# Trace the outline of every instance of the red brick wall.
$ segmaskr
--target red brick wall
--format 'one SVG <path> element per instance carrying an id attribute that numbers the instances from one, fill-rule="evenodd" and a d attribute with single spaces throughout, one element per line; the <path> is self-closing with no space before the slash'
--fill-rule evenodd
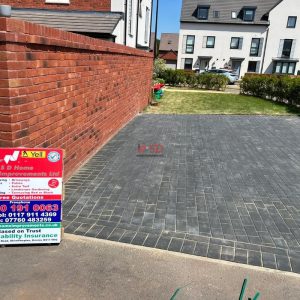
<path id="1" fill-rule="evenodd" d="M 152 67 L 152 55 L 146 52 L 105 41 L 98 40 L 87 37 L 13 19 L 0 18 L 0 147 L 61 147 L 66 150 L 65 174 L 67 178 L 89 157 L 141 111 L 148 103 L 151 91 Z"/>
<path id="2" fill-rule="evenodd" d="M 111 11 L 111 0 L 70 0 L 70 4 L 55 4 L 45 3 L 45 0 L 0 0 L 0 4 L 7 4 L 13 7 L 24 8 L 34 8 L 49 9 L 70 10 L 74 10 L 95 11 Z"/>

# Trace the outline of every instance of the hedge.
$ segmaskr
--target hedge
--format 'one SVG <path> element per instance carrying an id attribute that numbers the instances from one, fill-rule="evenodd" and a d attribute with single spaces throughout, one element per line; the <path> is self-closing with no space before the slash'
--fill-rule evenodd
<path id="1" fill-rule="evenodd" d="M 243 78 L 241 82 L 241 93 L 275 101 L 282 102 L 292 105 L 300 105 L 300 77 L 294 77 L 278 75 L 248 75 L 246 74 Z"/>
<path id="2" fill-rule="evenodd" d="M 219 75 L 208 73 L 200 74 L 196 74 L 192 71 L 178 70 L 167 69 L 162 72 L 158 77 L 164 80 L 166 84 L 173 86 L 180 87 L 187 87 L 204 89 L 215 90 L 225 90 L 226 86 L 228 83 L 228 78 L 223 75 Z"/>

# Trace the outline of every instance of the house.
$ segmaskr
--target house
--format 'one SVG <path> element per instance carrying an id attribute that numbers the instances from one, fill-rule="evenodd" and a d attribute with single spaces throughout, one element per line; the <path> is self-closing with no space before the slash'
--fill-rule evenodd
<path id="1" fill-rule="evenodd" d="M 299 72 L 300 44 L 299 40 L 300 36 L 300 9 L 299 0 L 237 0 L 233 1 L 215 0 L 183 0 L 181 19 L 177 68 L 202 71 L 213 68 L 226 68 L 236 70 L 242 77 L 246 72 L 286 74 L 295 74 Z"/>
<path id="2" fill-rule="evenodd" d="M 123 44 L 132 47 L 148 50 L 150 49 L 151 22 L 152 18 L 152 14 L 153 0 L 111 0 L 111 10 L 115 12 L 123 12 L 124 18 L 120 20 L 114 32 L 116 36 L 116 43 Z"/>
<path id="3" fill-rule="evenodd" d="M 28 0 L 0 0 L 0 4 L 11 5 L 12 9 L 11 17 L 25 20 L 34 23 L 36 23 L 96 38 L 104 39 L 132 47 L 148 50 L 150 46 L 150 35 L 152 8 L 152 0 L 88 0 L 42 0 L 38 1 Z"/>
<path id="4" fill-rule="evenodd" d="M 165 60 L 168 68 L 175 69 L 177 68 L 177 60 L 178 48 L 179 34 L 175 33 L 162 33 L 161 36 L 159 51 L 159 58 L 161 58 Z"/>

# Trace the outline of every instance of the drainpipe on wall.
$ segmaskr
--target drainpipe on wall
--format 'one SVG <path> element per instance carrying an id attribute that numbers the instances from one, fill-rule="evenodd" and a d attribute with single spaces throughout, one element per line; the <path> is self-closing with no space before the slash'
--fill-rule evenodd
<path id="1" fill-rule="evenodd" d="M 265 56 L 266 52 L 268 39 L 269 33 L 269 26 L 267 29 L 266 39 L 263 55 L 262 62 L 261 71 L 260 69 L 260 74 L 264 73 L 263 72 L 264 64 L 265 60 Z"/>
<path id="2" fill-rule="evenodd" d="M 125 0 L 124 5 L 124 44 L 126 47 L 127 43 L 127 14 L 128 0 Z"/>
<path id="3" fill-rule="evenodd" d="M 157 52 L 157 37 L 158 25 L 158 21 L 159 5 L 159 0 L 157 0 L 156 5 L 156 15 L 155 32 L 154 51 L 154 60 L 155 62 L 156 57 L 158 53 Z"/>
<path id="4" fill-rule="evenodd" d="M 137 11 L 136 26 L 136 40 L 135 45 L 136 49 L 138 45 L 138 37 L 139 21 L 139 14 L 140 4 L 140 0 L 137 0 Z"/>

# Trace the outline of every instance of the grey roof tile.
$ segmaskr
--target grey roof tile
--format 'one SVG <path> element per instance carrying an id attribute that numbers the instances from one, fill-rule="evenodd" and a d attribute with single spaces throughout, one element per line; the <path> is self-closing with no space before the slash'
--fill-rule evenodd
<path id="1" fill-rule="evenodd" d="M 274 0 L 183 0 L 181 14 L 181 22 L 213 23 L 222 23 L 245 24 L 268 24 L 268 21 L 264 20 L 263 16 L 267 14 L 278 4 L 283 0 Z M 231 17 L 231 12 L 234 11 L 238 14 L 240 13 L 243 7 L 256 7 L 255 18 L 253 22 L 244 22 L 241 18 L 233 19 Z M 210 6 L 208 20 L 200 20 L 196 18 L 196 12 L 198 5 L 206 5 Z M 214 11 L 219 11 L 219 18 L 214 18 Z"/>
<path id="2" fill-rule="evenodd" d="M 100 33 L 111 34 L 117 25 L 119 21 L 122 17 L 122 13 L 106 12 L 75 11 L 48 10 L 44 9 L 29 9 L 21 8 L 23 9 L 12 8 L 12 18 L 16 18 L 21 19 L 26 21 L 43 25 L 67 31 L 78 32 Z"/>

